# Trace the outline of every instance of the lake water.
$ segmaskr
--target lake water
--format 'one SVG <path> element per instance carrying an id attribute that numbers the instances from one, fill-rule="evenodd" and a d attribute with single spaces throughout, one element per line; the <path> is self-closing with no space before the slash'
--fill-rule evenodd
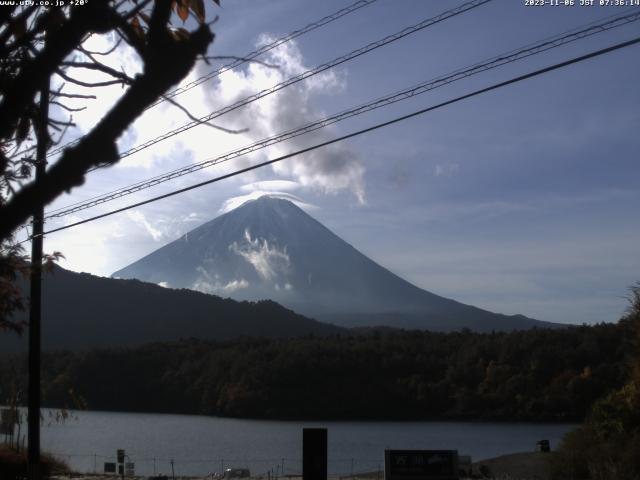
<path id="1" fill-rule="evenodd" d="M 508 453 L 534 450 L 537 439 L 549 439 L 553 448 L 573 425 L 559 424 L 436 422 L 357 422 L 339 421 L 317 422 L 247 420 L 199 416 L 74 411 L 71 418 L 62 423 L 45 421 L 42 430 L 42 448 L 65 460 L 78 472 L 102 472 L 104 462 L 114 462 L 117 448 L 125 449 L 130 461 L 135 463 L 135 472 L 140 475 L 171 474 L 171 460 L 176 475 L 204 475 L 230 467 L 249 467 L 252 473 L 294 474 L 301 471 L 302 427 L 328 427 L 329 473 L 334 476 L 383 469 L 385 448 L 400 449 L 456 449 L 461 454 L 471 454 L 474 461 Z"/>

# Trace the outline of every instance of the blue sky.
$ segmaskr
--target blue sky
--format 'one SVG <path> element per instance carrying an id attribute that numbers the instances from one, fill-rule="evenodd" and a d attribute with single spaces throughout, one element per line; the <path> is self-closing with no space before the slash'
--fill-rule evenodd
<path id="1" fill-rule="evenodd" d="M 624 311 L 626 289 L 640 279 L 639 226 L 640 182 L 640 47 L 636 46 L 482 95 L 285 163 L 47 237 L 44 248 L 65 253 L 65 267 L 106 276 L 249 197 L 276 191 L 295 196 L 308 212 L 358 249 L 398 275 L 434 293 L 499 312 L 569 323 L 616 321 Z M 222 126 L 250 129 L 243 135 L 227 135 L 203 125 L 90 176 L 87 183 L 54 203 L 58 207 L 201 160 L 437 76 L 605 17 L 630 11 L 622 7 L 526 7 L 522 1 L 497 0 L 426 29 L 216 120 Z M 379 1 L 285 45 L 266 57 L 278 70 L 254 64 L 222 76 L 178 98 L 198 116 L 462 3 L 447 1 Z M 198 181 L 410 112 L 547 65 L 638 36 L 640 21 L 473 77 L 250 156 L 228 165 L 211 168 L 122 200 L 49 224 L 53 227 Z M 276 38 L 347 5 L 351 2 L 287 0 L 260 2 L 222 0 L 211 55 L 243 55 L 270 38 Z M 123 149 L 188 121 L 178 110 L 166 105 L 147 112 L 120 141 Z M 88 129 L 122 91 L 106 88 L 96 104 L 77 117 L 79 132 Z M 113 62 L 135 72 L 135 55 L 121 49 Z M 212 69 L 202 64 L 191 79 Z M 107 45 L 111 40 L 95 38 L 91 42 Z"/>

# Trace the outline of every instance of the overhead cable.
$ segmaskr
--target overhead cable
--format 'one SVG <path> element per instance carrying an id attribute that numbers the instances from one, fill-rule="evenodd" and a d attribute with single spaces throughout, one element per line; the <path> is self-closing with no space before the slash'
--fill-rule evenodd
<path id="1" fill-rule="evenodd" d="M 273 49 L 305 34 L 335 21 L 344 16 L 356 11 L 377 1 L 378 0 L 359 0 L 350 5 L 292 32 L 280 38 L 238 58 L 232 62 L 228 63 L 213 71 L 167 93 L 146 109 L 149 109 L 163 102 L 167 99 L 177 96 L 228 71 L 254 60 L 261 55 Z M 47 157 L 55 155 L 65 149 L 78 143 L 82 137 L 51 150 Z"/>
<path id="2" fill-rule="evenodd" d="M 177 135 L 197 126 L 202 125 L 212 120 L 299 82 L 305 80 L 336 66 L 354 59 L 369 52 L 445 20 L 492 1 L 493 0 L 473 0 L 412 26 L 355 50 L 347 54 L 290 78 L 269 88 L 256 93 L 223 108 L 181 126 L 120 153 L 118 157 L 120 159 L 127 157 L 169 138 Z M 92 167 L 89 172 L 97 170 L 102 167 Z"/>
<path id="3" fill-rule="evenodd" d="M 254 170 L 339 142 L 401 122 L 467 99 L 562 68 L 636 44 L 640 43 L 640 36 L 630 40 L 552 65 L 472 92 L 438 104 L 354 132 L 266 161 L 180 189 L 117 209 L 44 232 L 42 236 L 68 229 L 135 208 L 230 178 Z"/>
<path id="4" fill-rule="evenodd" d="M 47 219 L 65 216 L 157 185 L 211 166 L 237 158 L 267 147 L 320 129 L 341 121 L 421 94 L 479 73 L 538 54 L 607 30 L 621 26 L 640 19 L 640 9 L 633 13 L 613 18 L 597 24 L 592 24 L 568 34 L 560 34 L 536 43 L 497 56 L 485 61 L 424 82 L 341 112 L 298 128 L 286 131 L 219 156 L 174 170 L 111 192 L 56 209 L 47 214 Z"/>
<path id="5" fill-rule="evenodd" d="M 485 4 L 493 0 L 473 0 L 411 26 L 407 27 L 396 33 L 385 37 L 311 69 L 289 78 L 271 87 L 244 98 L 232 104 L 201 117 L 196 121 L 192 121 L 145 142 L 120 153 L 119 158 L 125 158 L 162 141 L 184 132 L 190 129 L 219 117 L 304 80 L 384 46 L 438 23 Z"/>

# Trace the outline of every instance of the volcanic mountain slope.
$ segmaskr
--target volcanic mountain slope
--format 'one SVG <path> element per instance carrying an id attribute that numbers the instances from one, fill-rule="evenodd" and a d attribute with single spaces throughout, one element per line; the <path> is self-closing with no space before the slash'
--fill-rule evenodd
<path id="1" fill-rule="evenodd" d="M 467 328 L 477 331 L 522 329 L 555 325 L 518 315 L 510 316 L 494 313 L 448 299 L 418 288 L 369 259 L 288 200 L 265 196 L 249 202 L 204 224 L 165 246 L 113 274 L 116 278 L 134 278 L 176 288 L 186 288 L 238 299 L 271 299 L 305 315 L 345 326 L 366 326 L 385 325 L 393 327 L 430 329 L 446 331 Z"/>
<path id="2" fill-rule="evenodd" d="M 43 295 L 42 342 L 44 350 L 80 350 L 102 347 L 132 346 L 161 341 L 172 341 L 189 338 L 224 340 L 245 336 L 276 337 L 294 337 L 310 335 L 331 335 L 345 333 L 344 329 L 320 323 L 297 314 L 271 301 L 253 303 L 236 301 L 189 290 L 174 290 L 135 280 L 121 280 L 101 277 L 55 268 L 54 273 L 45 275 L 43 283 Z M 0 352 L 14 352 L 26 349 L 27 335 L 20 338 L 13 334 L 0 334 Z"/>

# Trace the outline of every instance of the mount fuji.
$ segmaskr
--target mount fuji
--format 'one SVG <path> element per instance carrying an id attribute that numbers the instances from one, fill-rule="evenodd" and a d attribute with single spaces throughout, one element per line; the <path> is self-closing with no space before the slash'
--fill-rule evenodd
<path id="1" fill-rule="evenodd" d="M 557 326 L 520 315 L 511 316 L 494 313 L 430 293 L 404 280 L 373 261 L 344 241 L 293 203 L 282 198 L 263 196 L 216 218 L 187 233 L 183 236 L 113 274 L 117 278 L 134 278 L 172 288 L 185 288 L 240 300 L 271 299 L 302 314 L 343 326 L 383 326 L 448 331 L 466 328 L 476 331 L 509 330 Z"/>

